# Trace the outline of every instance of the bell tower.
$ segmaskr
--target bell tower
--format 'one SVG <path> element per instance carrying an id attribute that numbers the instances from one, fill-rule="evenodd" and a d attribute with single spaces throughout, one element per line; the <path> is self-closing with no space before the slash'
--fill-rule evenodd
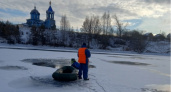
<path id="1" fill-rule="evenodd" d="M 49 7 L 47 11 L 46 10 L 46 14 L 45 27 L 48 29 L 52 29 L 56 28 L 54 17 L 54 13 L 55 13 L 52 8 L 51 5 L 51 0 L 49 3 Z"/>

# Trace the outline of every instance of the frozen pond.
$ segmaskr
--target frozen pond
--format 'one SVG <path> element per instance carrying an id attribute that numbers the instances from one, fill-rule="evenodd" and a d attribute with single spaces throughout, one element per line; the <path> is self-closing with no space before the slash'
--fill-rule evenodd
<path id="1" fill-rule="evenodd" d="M 71 65 L 70 60 L 74 57 L 77 61 L 77 53 L 71 52 L 58 52 L 44 51 L 24 50 L 0 49 L 0 56 L 0 76 L 1 80 L 0 85 L 0 92 L 58 92 L 114 92 L 170 92 L 170 77 L 171 79 L 170 70 L 170 60 L 169 56 L 145 55 L 116 55 L 96 54 L 92 54 L 92 57 L 90 58 L 89 71 L 89 75 L 90 81 L 78 80 L 70 82 L 64 82 L 54 81 L 52 77 L 52 73 L 62 66 Z"/>

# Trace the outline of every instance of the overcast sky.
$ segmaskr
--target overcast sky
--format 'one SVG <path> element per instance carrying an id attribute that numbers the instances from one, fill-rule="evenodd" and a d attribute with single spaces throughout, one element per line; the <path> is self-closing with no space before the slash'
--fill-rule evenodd
<path id="1" fill-rule="evenodd" d="M 167 34 L 171 31 L 170 22 L 171 18 L 170 17 L 170 13 L 171 9 L 170 4 L 170 0 L 51 0 L 52 4 L 52 7 L 55 12 L 55 17 L 57 28 L 58 26 L 59 29 L 61 16 L 65 14 L 68 18 L 70 22 L 71 26 L 72 26 L 76 29 L 81 27 L 86 16 L 93 16 L 99 15 L 97 16 L 102 16 L 104 12 L 110 12 L 111 17 L 115 14 L 117 14 L 118 18 L 123 22 L 128 22 L 129 26 L 126 27 L 132 30 L 133 29 L 143 30 L 146 32 L 151 32 L 155 34 L 157 34 L 161 32 L 165 32 Z M 29 19 L 31 10 L 34 9 L 35 4 L 36 8 L 40 13 L 40 18 L 41 20 L 45 20 L 46 16 L 46 10 L 48 9 L 50 0 L 0 0 L 0 20 L 4 21 L 8 20 L 13 23 L 26 23 L 26 19 Z M 112 20 L 112 25 L 115 25 L 113 18 Z"/>

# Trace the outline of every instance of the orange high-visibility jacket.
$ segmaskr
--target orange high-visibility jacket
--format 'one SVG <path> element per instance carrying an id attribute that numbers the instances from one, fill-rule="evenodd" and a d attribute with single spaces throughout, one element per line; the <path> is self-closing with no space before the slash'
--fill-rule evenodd
<path id="1" fill-rule="evenodd" d="M 85 50 L 88 48 L 80 48 L 78 51 L 78 57 L 79 55 L 78 62 L 81 63 L 86 64 L 86 57 Z"/>

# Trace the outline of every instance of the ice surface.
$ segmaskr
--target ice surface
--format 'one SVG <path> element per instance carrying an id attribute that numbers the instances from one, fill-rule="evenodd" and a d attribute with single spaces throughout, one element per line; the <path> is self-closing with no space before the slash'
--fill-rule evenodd
<path id="1" fill-rule="evenodd" d="M 90 59 L 90 65 L 95 66 L 95 68 L 89 68 L 89 75 L 90 81 L 78 80 L 71 82 L 62 82 L 54 81 L 52 77 L 52 73 L 59 67 L 54 68 L 52 67 L 37 66 L 30 63 L 23 62 L 23 60 L 30 59 L 39 59 L 49 60 L 57 60 L 62 59 L 69 60 L 74 57 L 77 61 L 77 53 L 73 52 L 56 52 L 48 51 L 28 50 L 8 49 L 4 49 L 0 48 L 0 67 L 11 66 L 18 66 L 26 68 L 26 70 L 8 70 L 0 69 L 0 80 L 1 78 L 0 87 L 0 92 L 170 92 L 170 80 L 171 76 L 170 71 L 170 57 L 168 56 L 153 55 L 131 54 L 122 55 L 114 54 L 96 54 L 94 53 Z M 147 65 L 136 65 L 122 64 L 125 60 L 125 63 L 140 64 L 149 64 Z M 111 61 L 116 61 L 121 63 L 121 64 L 111 63 Z"/>

